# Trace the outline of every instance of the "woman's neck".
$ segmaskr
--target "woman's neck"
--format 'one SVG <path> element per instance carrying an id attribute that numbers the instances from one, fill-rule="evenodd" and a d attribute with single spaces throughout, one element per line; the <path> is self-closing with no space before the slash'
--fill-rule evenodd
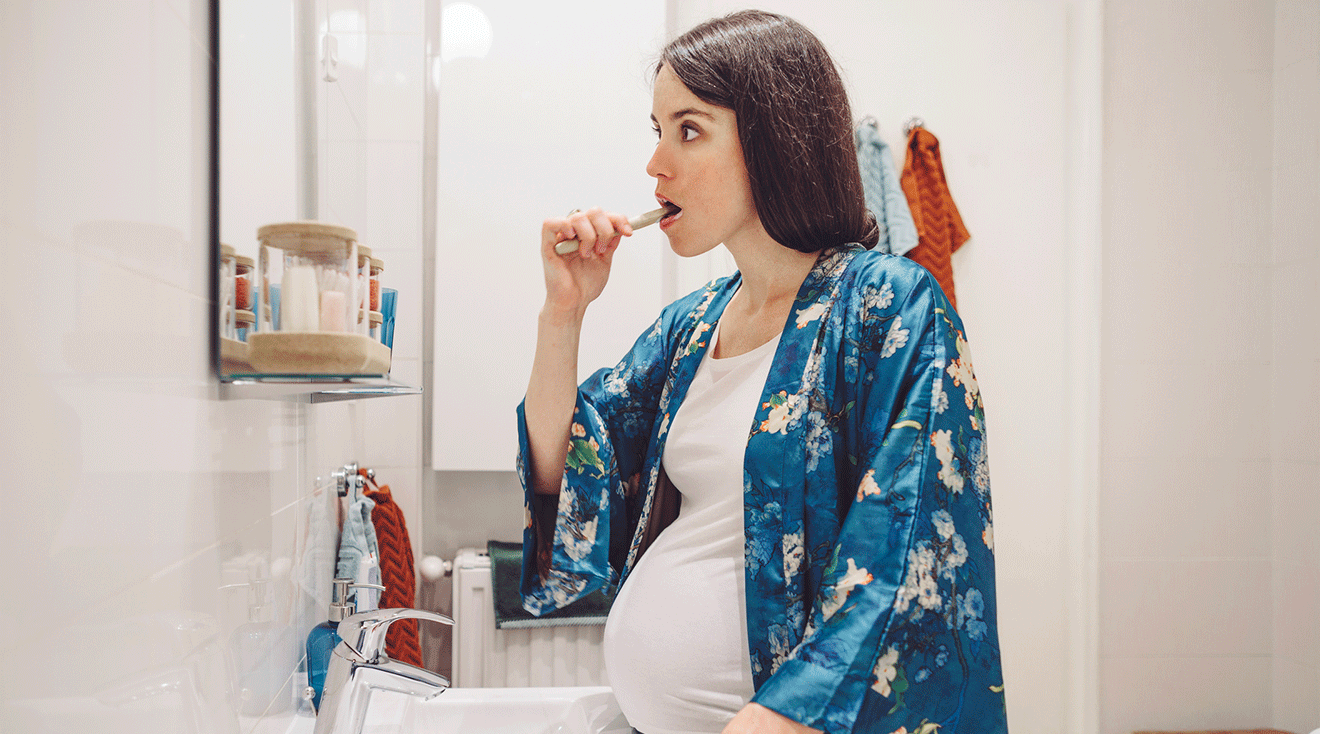
<path id="1" fill-rule="evenodd" d="M 814 266 L 819 253 L 804 253 L 782 245 L 767 236 L 751 242 L 726 243 L 738 267 L 742 282 L 735 296 L 739 310 L 753 314 L 768 310 L 780 310 L 785 304 L 793 301 L 806 277 Z"/>

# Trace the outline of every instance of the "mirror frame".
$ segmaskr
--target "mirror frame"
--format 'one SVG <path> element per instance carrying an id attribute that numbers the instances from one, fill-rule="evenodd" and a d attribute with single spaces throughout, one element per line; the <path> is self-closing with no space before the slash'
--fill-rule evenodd
<path id="1" fill-rule="evenodd" d="M 221 263 L 220 238 L 220 194 L 219 147 L 220 125 L 219 115 L 220 101 L 220 37 L 219 0 L 207 0 L 208 22 L 208 51 L 210 62 L 208 77 L 208 118 L 207 122 L 208 142 L 208 230 L 207 245 L 209 256 L 210 270 L 208 280 L 208 330 L 209 358 L 218 381 L 222 383 L 227 381 L 223 371 L 220 346 L 220 273 Z"/>

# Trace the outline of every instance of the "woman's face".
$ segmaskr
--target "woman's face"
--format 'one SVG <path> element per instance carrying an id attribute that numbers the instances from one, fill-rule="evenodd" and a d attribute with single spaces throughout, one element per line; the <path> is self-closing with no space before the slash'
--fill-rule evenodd
<path id="1" fill-rule="evenodd" d="M 694 95 L 667 66 L 661 66 L 654 85 L 652 120 L 659 138 L 655 152 L 647 165 L 647 173 L 657 179 L 656 196 L 661 203 L 674 203 L 682 211 L 663 219 L 659 225 L 668 235 L 672 249 L 680 256 L 689 257 L 705 253 L 721 243 L 732 247 L 750 235 L 766 233 L 756 213 L 733 110 L 705 103 Z"/>

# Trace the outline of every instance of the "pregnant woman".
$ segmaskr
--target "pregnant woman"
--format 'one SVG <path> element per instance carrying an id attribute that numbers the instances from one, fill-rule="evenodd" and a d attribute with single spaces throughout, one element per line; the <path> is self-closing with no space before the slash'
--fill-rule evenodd
<path id="1" fill-rule="evenodd" d="M 835 732 L 1000 734 L 1007 731 L 997 633 L 991 511 L 982 403 L 961 321 L 932 276 L 909 260 L 871 251 L 879 232 L 864 204 L 848 100 L 834 63 L 815 35 L 790 18 L 748 10 L 706 22 L 669 43 L 656 66 L 651 119 L 659 141 L 646 169 L 668 214 L 659 223 L 677 255 L 691 258 L 724 244 L 739 270 L 669 305 L 617 365 L 576 385 L 578 343 L 584 312 L 606 286 L 614 250 L 633 231 L 624 215 L 595 209 L 545 221 L 540 240 L 547 289 L 530 383 L 519 413 L 520 467 L 527 503 L 522 594 L 533 614 L 556 609 L 598 588 L 617 593 L 604 634 L 607 675 L 628 721 L 642 734 Z M 561 257 L 554 245 L 574 238 L 577 249 Z"/>

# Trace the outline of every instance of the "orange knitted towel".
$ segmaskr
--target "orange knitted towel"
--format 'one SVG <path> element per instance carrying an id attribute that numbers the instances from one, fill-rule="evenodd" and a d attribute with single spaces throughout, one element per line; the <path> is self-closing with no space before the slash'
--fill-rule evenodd
<path id="1" fill-rule="evenodd" d="M 901 186 L 907 199 L 918 233 L 918 245 L 905 255 L 919 263 L 934 275 L 952 305 L 956 308 L 951 257 L 970 237 L 949 191 L 942 165 L 937 137 L 922 127 L 913 127 L 909 135 L 904 166 L 901 176 Z"/>
<path id="2" fill-rule="evenodd" d="M 414 558 L 406 525 L 401 508 L 394 502 L 388 484 L 364 490 L 366 495 L 376 503 L 371 516 L 379 547 L 382 582 L 385 588 L 379 603 L 380 608 L 413 608 L 415 604 L 415 581 Z M 418 634 L 418 622 L 414 619 L 395 622 L 388 629 L 386 640 L 387 655 L 392 659 L 420 667 L 423 665 Z M 361 475 L 366 476 L 366 470 L 360 470 Z"/>

